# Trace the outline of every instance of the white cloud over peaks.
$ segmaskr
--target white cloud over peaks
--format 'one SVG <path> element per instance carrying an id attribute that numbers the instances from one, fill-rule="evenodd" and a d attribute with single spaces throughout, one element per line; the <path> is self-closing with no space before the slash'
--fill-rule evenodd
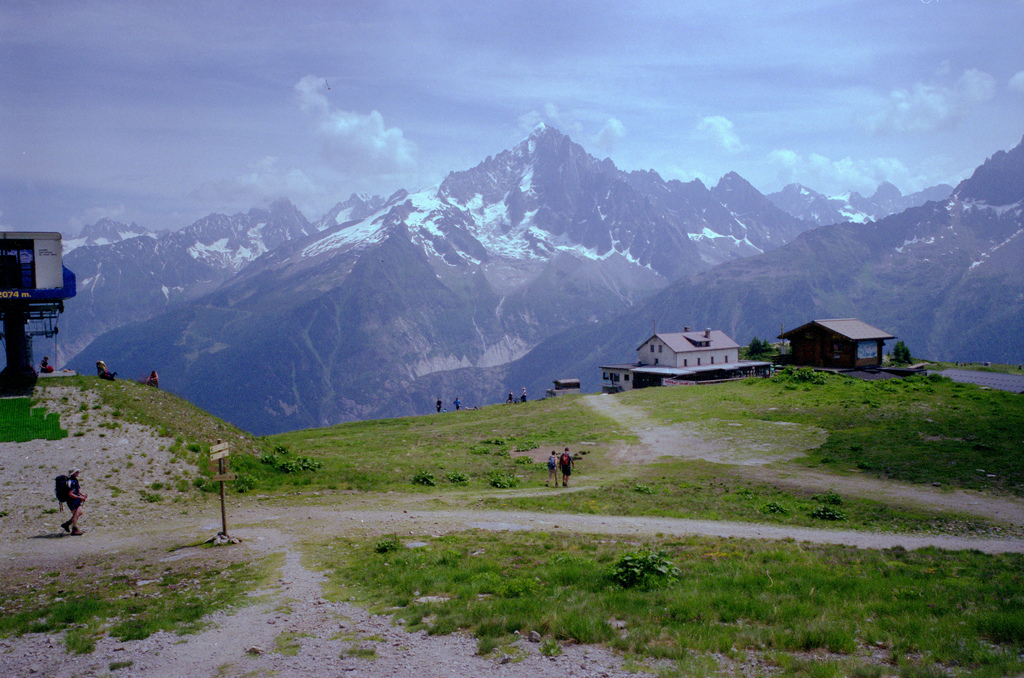
<path id="1" fill-rule="evenodd" d="M 1008 85 L 1009 89 L 1020 92 L 1024 92 L 1024 71 L 1019 71 L 1009 80 Z"/>
<path id="2" fill-rule="evenodd" d="M 788 149 L 779 149 L 769 153 L 769 163 L 776 168 L 780 182 L 785 184 L 798 183 L 814 190 L 828 194 L 837 194 L 849 191 L 856 191 L 870 196 L 881 182 L 888 181 L 900 187 L 902 191 L 916 190 L 923 186 L 923 178 L 915 176 L 898 160 L 893 158 L 876 158 L 868 161 L 854 160 L 850 157 L 834 160 L 819 154 L 804 155 Z"/>
<path id="3" fill-rule="evenodd" d="M 595 145 L 604 152 L 609 154 L 613 151 L 617 141 L 621 139 L 625 136 L 626 132 L 624 125 L 617 119 L 613 117 L 606 122 L 603 128 L 599 131 L 594 140 Z"/>
<path id="4" fill-rule="evenodd" d="M 381 114 L 376 109 L 367 114 L 332 108 L 326 94 L 327 84 L 325 79 L 314 76 L 305 76 L 295 86 L 301 111 L 312 116 L 316 123 L 316 132 L 322 143 L 324 152 L 331 164 L 347 174 L 393 174 L 411 171 L 415 168 L 417 149 L 414 143 L 404 138 L 402 130 L 396 127 L 387 127 Z"/>
<path id="5" fill-rule="evenodd" d="M 729 153 L 738 153 L 744 148 L 738 136 L 734 130 L 733 122 L 722 116 L 707 116 L 697 125 L 696 130 L 706 138 L 716 143 Z"/>
<path id="6" fill-rule="evenodd" d="M 278 161 L 276 157 L 268 156 L 246 168 L 246 170 L 232 178 L 215 182 L 207 182 L 192 192 L 191 197 L 207 203 L 225 205 L 249 205 L 286 196 L 297 202 L 302 202 L 317 194 L 315 183 L 300 169 L 283 170 L 278 167 Z"/>
<path id="7" fill-rule="evenodd" d="M 883 134 L 897 132 L 924 132 L 931 131 L 952 123 L 967 113 L 973 106 L 991 99 L 994 95 L 996 87 L 995 78 L 984 72 L 974 68 L 965 70 L 953 85 L 929 85 L 918 82 L 908 89 L 893 90 L 879 109 L 865 118 L 866 127 L 874 134 Z"/>

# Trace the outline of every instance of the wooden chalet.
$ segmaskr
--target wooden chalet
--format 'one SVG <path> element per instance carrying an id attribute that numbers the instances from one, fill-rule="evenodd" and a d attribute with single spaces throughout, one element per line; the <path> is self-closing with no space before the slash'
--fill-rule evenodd
<path id="1" fill-rule="evenodd" d="M 854 369 L 864 367 L 879 367 L 882 363 L 884 341 L 895 339 L 893 335 L 853 318 L 815 320 L 782 334 L 777 337 L 790 342 L 791 363 L 797 365 L 836 369 Z"/>

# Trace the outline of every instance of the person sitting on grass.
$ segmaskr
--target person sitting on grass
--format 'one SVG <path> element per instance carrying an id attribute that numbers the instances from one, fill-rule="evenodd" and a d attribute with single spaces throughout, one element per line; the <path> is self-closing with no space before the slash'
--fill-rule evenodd
<path id="1" fill-rule="evenodd" d="M 44 356 L 41 362 L 40 367 L 40 373 L 53 373 L 54 369 L 52 365 L 49 364 L 49 360 L 48 356 Z"/>
<path id="2" fill-rule="evenodd" d="M 157 373 L 154 369 L 149 376 L 145 381 L 145 385 L 151 386 L 155 388 L 159 388 L 159 378 Z"/>

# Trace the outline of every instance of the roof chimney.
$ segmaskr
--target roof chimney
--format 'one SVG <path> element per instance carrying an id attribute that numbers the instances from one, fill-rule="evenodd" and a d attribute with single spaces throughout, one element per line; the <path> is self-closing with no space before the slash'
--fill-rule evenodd
<path id="1" fill-rule="evenodd" d="M 711 334 L 711 330 L 710 328 L 706 328 L 704 334 L 705 338 L 710 338 Z"/>
<path id="2" fill-rule="evenodd" d="M 690 332 L 691 330 L 692 329 L 688 326 L 684 326 L 684 332 Z"/>

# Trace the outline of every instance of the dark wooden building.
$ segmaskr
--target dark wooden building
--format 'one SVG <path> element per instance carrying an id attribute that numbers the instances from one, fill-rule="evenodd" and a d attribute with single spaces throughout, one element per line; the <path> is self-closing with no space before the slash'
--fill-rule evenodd
<path id="1" fill-rule="evenodd" d="M 816 320 L 779 335 L 779 339 L 788 340 L 791 346 L 792 364 L 827 368 L 850 369 L 861 367 L 881 366 L 884 343 L 895 336 L 855 319 L 849 318 Z"/>

